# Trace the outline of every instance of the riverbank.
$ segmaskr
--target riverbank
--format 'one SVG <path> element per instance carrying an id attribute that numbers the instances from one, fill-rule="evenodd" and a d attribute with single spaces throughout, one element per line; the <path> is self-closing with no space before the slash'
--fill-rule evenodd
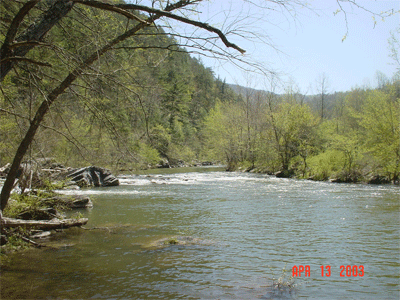
<path id="1" fill-rule="evenodd" d="M 306 172 L 294 169 L 276 171 L 267 167 L 253 166 L 249 166 L 246 164 L 240 164 L 230 171 L 236 171 L 254 173 L 265 174 L 281 178 L 304 179 L 314 181 L 318 181 L 336 183 L 353 183 L 376 184 L 389 184 L 400 185 L 400 177 L 391 178 L 387 175 L 374 173 L 369 170 L 364 170 L 349 172 L 344 171 L 331 173 L 324 173 L 322 174 L 310 171 Z"/>
<path id="2" fill-rule="evenodd" d="M 228 172 L 243 172 L 265 174 L 281 178 L 304 179 L 315 181 L 338 183 L 353 183 L 376 184 L 391 184 L 400 185 L 400 178 L 397 177 L 393 178 L 387 175 L 379 173 L 375 173 L 368 169 L 353 170 L 349 171 L 329 172 L 326 171 L 320 172 L 318 170 L 310 169 L 306 171 L 296 168 L 285 170 L 281 170 L 274 168 L 254 165 L 247 162 L 227 165 L 221 164 L 221 162 L 215 162 L 211 161 L 201 162 L 196 161 L 190 163 L 180 160 L 173 163 L 165 162 L 165 164 L 160 164 L 153 168 L 149 168 L 144 170 L 140 170 L 134 173 L 149 172 L 156 172 L 161 169 L 168 168 L 176 168 L 176 169 L 197 167 L 204 166 L 215 166 L 223 168 Z"/>
<path id="3" fill-rule="evenodd" d="M 89 196 L 71 195 L 65 196 L 55 191 L 65 189 L 76 190 L 83 187 L 114 186 L 119 185 L 119 181 L 109 170 L 93 166 L 75 169 L 67 168 L 48 159 L 27 162 L 22 165 L 14 189 L 4 210 L 0 213 L 1 233 L 1 253 L 4 254 L 26 248 L 30 246 L 40 247 L 43 245 L 35 241 L 43 238 L 47 238 L 61 230 L 72 227 L 80 227 L 88 222 L 88 218 L 82 218 L 79 212 L 71 218 L 66 218 L 65 212 L 69 210 L 90 208 L 94 206 Z M 0 176 L 6 177 L 9 165 L 0 169 Z"/>
<path id="4" fill-rule="evenodd" d="M 21 194 L 13 193 L 8 205 L 0 216 L 1 230 L 1 248 L 0 252 L 2 256 L 17 251 L 23 250 L 32 247 L 43 247 L 42 241 L 56 235 L 61 231 L 73 227 L 79 227 L 88 223 L 88 218 L 83 218 L 80 212 L 73 214 L 70 218 L 66 218 L 66 212 L 79 209 L 85 209 L 93 207 L 93 203 L 89 197 L 80 195 L 72 196 L 66 196 L 53 192 L 36 190 Z"/>

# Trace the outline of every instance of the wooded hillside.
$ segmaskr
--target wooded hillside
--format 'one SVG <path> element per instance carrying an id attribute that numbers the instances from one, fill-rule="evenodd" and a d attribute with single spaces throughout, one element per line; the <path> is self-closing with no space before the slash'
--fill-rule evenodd
<path id="1" fill-rule="evenodd" d="M 218 101 L 227 102 L 234 100 L 236 96 L 223 81 L 215 78 L 211 70 L 204 67 L 198 59 L 192 58 L 173 36 L 167 35 L 162 28 L 153 26 L 143 29 L 140 33 L 116 46 L 113 52 L 103 57 L 82 75 L 51 109 L 41 126 L 29 151 L 29 156 L 33 158 L 53 157 L 60 163 L 70 166 L 93 164 L 110 167 L 115 170 L 153 167 L 162 161 L 176 164 L 180 159 L 189 162 L 199 159 L 201 145 L 201 131 L 203 119 Z M 12 160 L 21 139 L 42 99 L 59 82 L 53 79 L 65 77 L 78 63 L 75 57 L 83 57 L 95 50 L 98 45 L 113 38 L 116 32 L 127 26 L 125 17 L 119 15 L 86 7 L 74 7 L 73 11 L 56 25 L 47 37 L 48 43 L 56 46 L 49 47 L 44 43 L 30 52 L 29 59 L 18 62 L 19 69 L 14 71 L 2 82 L 0 134 L 0 166 Z M 16 2 L 2 1 L 2 11 L 6 11 L 10 20 L 20 7 Z M 44 3 L 35 12 L 39 13 L 46 8 Z M 6 33 L 4 25 L 1 32 L 3 41 Z M 39 63 L 45 61 L 47 65 Z"/>

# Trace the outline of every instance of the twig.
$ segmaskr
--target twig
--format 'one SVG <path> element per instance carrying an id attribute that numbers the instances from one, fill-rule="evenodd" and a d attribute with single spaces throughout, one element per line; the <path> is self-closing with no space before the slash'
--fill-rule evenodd
<path id="1" fill-rule="evenodd" d="M 22 240 L 31 244 L 38 248 L 45 247 L 46 247 L 46 246 L 35 242 L 25 237 L 21 237 Z"/>

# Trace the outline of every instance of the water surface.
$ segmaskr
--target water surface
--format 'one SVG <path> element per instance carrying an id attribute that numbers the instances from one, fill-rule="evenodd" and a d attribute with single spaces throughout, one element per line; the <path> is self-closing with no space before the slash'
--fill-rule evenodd
<path id="1" fill-rule="evenodd" d="M 1 271 L 1 298 L 40 299 L 303 299 L 399 299 L 400 250 L 400 189 L 395 186 L 340 184 L 283 179 L 258 174 L 221 172 L 216 169 L 202 168 L 192 172 L 182 169 L 177 172 L 163 171 L 159 174 L 123 176 L 119 187 L 88 189 L 77 192 L 91 196 L 94 201 L 94 209 L 80 211 L 90 221 L 86 227 L 93 230 L 69 229 L 59 234 L 57 239 L 49 242 L 54 248 L 35 249 L 13 255 L 10 264 Z M 309 265 L 311 270 L 309 278 L 302 276 L 294 279 L 295 287 L 277 289 L 272 286 L 281 277 L 286 283 L 294 265 Z M 363 267 L 365 276 L 340 276 L 341 265 Z M 331 266 L 331 277 L 322 277 L 320 266 Z M 167 243 L 179 239 L 188 242 L 184 245 Z"/>

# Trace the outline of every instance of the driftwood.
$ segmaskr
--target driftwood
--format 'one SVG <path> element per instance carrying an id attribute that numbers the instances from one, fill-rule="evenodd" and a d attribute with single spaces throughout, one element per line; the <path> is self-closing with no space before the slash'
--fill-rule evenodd
<path id="1" fill-rule="evenodd" d="M 42 245 L 37 243 L 25 237 L 21 237 L 22 241 L 23 239 L 24 241 L 29 243 L 33 245 L 38 248 L 40 248 L 44 246 Z"/>
<path id="2" fill-rule="evenodd" d="M 67 229 L 65 228 L 78 227 L 87 224 L 88 220 L 87 218 L 73 219 L 59 219 L 55 218 L 49 221 L 39 220 L 40 221 L 32 220 L 26 220 L 18 219 L 3 217 L 1 220 L 1 227 L 4 228 L 22 227 L 29 228 L 34 228 L 42 230 Z"/>

